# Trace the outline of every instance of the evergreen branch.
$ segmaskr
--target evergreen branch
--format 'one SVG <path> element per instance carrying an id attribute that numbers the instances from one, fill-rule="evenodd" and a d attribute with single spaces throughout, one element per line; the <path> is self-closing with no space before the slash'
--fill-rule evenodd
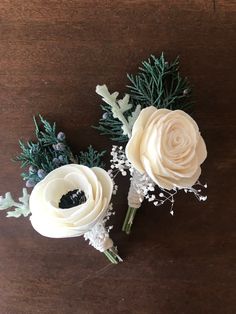
<path id="1" fill-rule="evenodd" d="M 100 152 L 97 151 L 90 145 L 87 150 L 88 151 L 82 151 L 80 152 L 78 157 L 79 163 L 80 164 L 90 167 L 99 167 L 104 168 L 105 166 L 101 159 L 105 155 L 106 151 L 105 150 Z"/>
<path id="2" fill-rule="evenodd" d="M 99 126 L 93 126 L 93 127 L 101 132 L 101 134 L 108 135 L 111 139 L 112 140 L 120 142 L 127 142 L 128 140 L 128 136 L 123 134 L 122 125 L 122 123 L 117 119 L 113 117 L 110 106 L 106 104 L 101 105 L 101 107 L 104 112 L 103 116 L 102 117 L 99 122 Z"/>
<path id="3" fill-rule="evenodd" d="M 177 57 L 174 61 L 170 63 L 166 61 L 163 52 L 159 58 L 152 55 L 139 67 L 139 73 L 135 75 L 127 75 L 127 76 L 131 84 L 127 86 L 129 90 L 128 93 L 131 98 L 124 97 L 120 107 L 120 102 L 117 98 L 118 94 L 117 92 L 110 94 L 106 86 L 100 87 L 100 90 L 96 90 L 103 98 L 105 104 L 100 105 L 104 112 L 102 117 L 99 121 L 99 125 L 95 127 L 98 130 L 103 134 L 107 135 L 113 140 L 119 142 L 127 142 L 130 135 L 133 124 L 138 116 L 139 112 L 144 108 L 151 105 L 157 108 L 166 108 L 172 110 L 180 109 L 189 112 L 193 103 L 189 99 L 191 95 L 191 89 L 187 78 L 181 78 L 179 71 L 179 58 Z"/>
<path id="4" fill-rule="evenodd" d="M 179 57 L 170 63 L 165 60 L 163 52 L 159 58 L 152 55 L 147 61 L 142 62 L 142 67 L 139 67 L 140 72 L 136 75 L 126 75 L 132 84 L 127 86 L 131 92 L 129 92 L 131 99 L 136 105 L 140 104 L 142 108 L 153 105 L 158 108 L 166 108 L 172 110 L 180 109 L 187 111 L 190 109 L 192 103 L 188 99 L 191 93 L 191 89 L 187 78 L 181 78 L 179 71 Z"/>
<path id="5" fill-rule="evenodd" d="M 36 143 L 30 141 L 25 143 L 19 140 L 19 144 L 21 149 L 21 153 L 17 156 L 15 160 L 21 162 L 21 168 L 29 167 L 28 172 L 22 173 L 22 177 L 26 182 L 26 187 L 32 187 L 46 176 L 46 174 L 58 167 L 70 163 L 75 163 L 77 160 L 73 154 L 70 148 L 67 144 L 65 138 L 65 134 L 62 132 L 56 133 L 56 123 L 51 124 L 40 115 L 39 114 L 40 121 L 42 128 L 39 126 L 35 117 L 33 118 L 35 126 Z"/>

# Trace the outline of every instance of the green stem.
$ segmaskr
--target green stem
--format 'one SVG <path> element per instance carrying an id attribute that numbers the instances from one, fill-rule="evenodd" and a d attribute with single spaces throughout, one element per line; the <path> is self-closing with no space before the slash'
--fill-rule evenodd
<path id="1" fill-rule="evenodd" d="M 130 234 L 131 232 L 131 230 L 136 213 L 138 208 L 128 207 L 128 208 L 124 222 L 122 228 L 122 232 L 123 230 L 126 234 Z"/>
<path id="2" fill-rule="evenodd" d="M 115 264 L 119 264 L 118 263 L 123 261 L 120 256 L 119 256 L 116 248 L 114 247 L 113 247 L 105 251 L 104 252 L 104 253 L 111 263 Z"/>

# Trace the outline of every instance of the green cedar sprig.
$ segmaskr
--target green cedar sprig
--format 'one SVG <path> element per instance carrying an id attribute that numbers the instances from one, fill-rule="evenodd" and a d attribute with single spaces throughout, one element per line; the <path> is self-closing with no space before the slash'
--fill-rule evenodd
<path id="1" fill-rule="evenodd" d="M 104 156 L 106 152 L 105 150 L 100 152 L 97 151 L 90 145 L 87 150 L 88 151 L 80 151 L 78 158 L 79 164 L 81 164 L 90 167 L 99 167 L 104 168 L 105 166 L 104 162 L 102 161 L 102 157 Z"/>
<path id="2" fill-rule="evenodd" d="M 148 106 L 152 105 L 158 108 L 165 108 L 173 110 L 180 109 L 189 112 L 191 108 L 192 103 L 189 99 L 191 95 L 191 89 L 187 78 L 181 78 L 179 71 L 179 58 L 177 58 L 172 62 L 166 61 L 163 52 L 159 58 L 152 55 L 147 60 L 143 62 L 141 67 L 139 67 L 139 73 L 135 75 L 127 75 L 127 76 L 131 84 L 127 86 L 130 97 L 130 103 L 133 105 L 131 109 L 123 113 L 124 117 L 128 120 L 139 104 L 142 109 Z M 99 121 L 99 125 L 94 127 L 97 129 L 103 134 L 108 135 L 113 141 L 122 142 L 128 142 L 128 136 L 123 134 L 122 125 L 121 121 L 113 116 L 112 109 L 110 105 L 102 103 L 101 107 L 104 112 L 102 117 Z"/>
<path id="3" fill-rule="evenodd" d="M 35 142 L 30 141 L 25 143 L 19 140 L 19 144 L 21 149 L 21 153 L 17 156 L 15 160 L 21 162 L 21 168 L 29 167 L 28 172 L 23 172 L 22 175 L 24 181 L 25 179 L 27 187 L 33 187 L 37 182 L 41 181 L 45 175 L 59 166 L 67 164 L 71 162 L 76 162 L 76 158 L 72 153 L 70 148 L 67 144 L 65 138 L 65 134 L 62 132 L 56 133 L 56 123 L 51 124 L 40 115 L 39 114 L 39 118 L 40 126 L 35 117 L 34 116 L 35 132 L 37 141 Z"/>
<path id="4" fill-rule="evenodd" d="M 66 141 L 66 135 L 62 132 L 56 133 L 56 123 L 51 124 L 40 115 L 39 114 L 40 126 L 35 117 L 34 119 L 36 139 L 38 141 L 34 142 L 30 141 L 25 143 L 18 141 L 22 152 L 15 159 L 15 161 L 20 161 L 22 168 L 28 167 L 28 171 L 21 174 L 26 183 L 26 187 L 32 187 L 40 181 L 51 171 L 63 165 L 73 163 L 77 163 L 85 165 L 89 167 L 105 167 L 102 158 L 106 152 L 104 151 L 99 152 L 90 145 L 86 151 L 80 151 L 77 157 L 72 152 Z M 0 210 L 5 210 L 15 206 L 14 210 L 7 212 L 7 217 L 13 217 L 17 218 L 23 215 L 25 217 L 30 214 L 29 203 L 29 195 L 26 189 L 23 187 L 23 196 L 19 198 L 19 202 L 15 202 L 10 192 L 6 192 L 5 196 L 0 196 Z"/>
<path id="5" fill-rule="evenodd" d="M 189 100 L 191 89 L 187 78 L 181 78 L 179 71 L 179 60 L 178 56 L 173 62 L 166 61 L 163 52 L 159 58 L 156 58 L 153 54 L 147 60 L 142 62 L 142 66 L 139 68 L 140 72 L 136 75 L 128 75 L 128 78 L 132 84 L 127 86 L 129 89 L 129 93 L 134 103 L 140 104 L 142 108 L 149 106 L 154 106 L 158 108 L 166 108 L 172 110 L 180 109 L 188 112 L 192 104 Z"/>
<path id="6" fill-rule="evenodd" d="M 39 116 L 39 124 L 34 116 L 35 131 L 36 137 L 36 142 L 31 141 L 24 143 L 19 141 L 21 152 L 14 160 L 21 162 L 21 168 L 28 167 L 28 171 L 21 174 L 26 183 L 26 187 L 32 187 L 43 179 L 51 171 L 63 165 L 74 163 L 79 163 L 91 167 L 97 166 L 100 167 L 104 167 L 104 163 L 101 161 L 106 151 L 99 152 L 94 149 L 91 145 L 88 147 L 88 151 L 81 151 L 78 156 L 74 155 L 67 143 L 65 134 L 62 132 L 56 133 L 56 123 L 51 124 L 40 115 Z"/>
<path id="7" fill-rule="evenodd" d="M 123 125 L 119 119 L 113 117 L 112 110 L 111 112 L 111 107 L 107 104 L 102 104 L 101 107 L 104 112 L 102 117 L 99 121 L 99 126 L 93 126 L 93 128 L 97 129 L 103 135 L 108 135 L 112 141 L 120 142 L 124 142 L 128 141 L 128 136 L 123 134 L 122 125 L 123 127 Z M 129 113 L 127 112 L 123 114 L 126 116 L 126 119 Z"/>

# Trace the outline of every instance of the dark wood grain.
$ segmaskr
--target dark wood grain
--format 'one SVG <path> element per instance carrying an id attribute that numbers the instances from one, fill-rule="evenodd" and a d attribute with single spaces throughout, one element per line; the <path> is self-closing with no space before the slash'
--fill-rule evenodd
<path id="1" fill-rule="evenodd" d="M 236 134 L 235 103 L 235 45 L 236 1 L 210 0 L 175 1 L 127 0 L 118 1 L 92 0 L 68 1 L 2 0 L 0 6 L 0 161 L 1 166 L 0 195 L 11 189 L 16 197 L 22 186 L 19 165 L 9 161 L 18 151 L 17 138 L 29 139 L 33 131 L 32 115 L 40 113 L 49 119 L 57 121 L 59 128 L 65 131 L 75 151 L 84 148 L 90 143 L 96 144 L 97 148 L 110 147 L 112 143 L 106 138 L 100 136 L 89 126 L 96 123 L 100 115 L 99 100 L 94 91 L 97 83 L 107 83 L 112 90 L 124 91 L 126 72 L 134 72 L 141 61 L 153 53 L 157 55 L 164 51 L 170 59 L 180 54 L 183 74 L 189 77 L 194 87 L 196 106 L 195 117 L 207 142 L 209 156 L 203 168 L 202 180 L 208 182 L 208 202 L 199 204 L 191 195 L 179 195 L 175 205 L 175 216 L 171 218 L 167 207 L 157 209 L 145 204 L 137 216 L 135 227 L 131 236 L 127 237 L 120 232 L 121 225 L 126 208 L 127 178 L 120 179 L 121 187 L 115 202 L 117 212 L 113 237 L 125 259 L 124 263 L 118 266 L 109 265 L 104 257 L 90 247 L 82 238 L 57 240 L 43 238 L 34 231 L 27 219 L 7 219 L 1 212 L 0 227 L 0 314 L 37 313 L 49 314 L 58 313 L 101 314 L 105 313 L 140 314 L 168 314 L 177 313 L 196 314 L 207 313 L 234 314 L 236 310 L 235 291 L 236 280 L 235 219 Z"/>

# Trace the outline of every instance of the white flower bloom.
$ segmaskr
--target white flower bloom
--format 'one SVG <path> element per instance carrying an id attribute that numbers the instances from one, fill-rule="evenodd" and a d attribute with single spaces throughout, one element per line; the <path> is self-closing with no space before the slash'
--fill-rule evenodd
<path id="1" fill-rule="evenodd" d="M 173 111 L 165 109 L 158 109 L 151 106 L 142 110 L 134 124 L 132 131 L 132 135 L 126 147 L 126 154 L 133 167 L 138 170 L 141 174 L 146 173 L 155 183 L 161 187 L 169 190 L 176 187 L 181 188 L 187 188 L 192 186 L 200 176 L 201 170 L 200 166 L 206 158 L 207 154 L 205 143 L 200 133 L 196 122 L 187 114 L 184 111 L 178 110 Z"/>
<path id="2" fill-rule="evenodd" d="M 30 218 L 33 228 L 42 235 L 53 238 L 62 238 L 79 236 L 89 231 L 106 216 L 112 193 L 113 188 L 113 184 L 111 179 L 106 171 L 98 167 L 90 168 L 81 165 L 73 164 L 69 164 L 56 169 L 51 172 L 40 182 L 35 186 L 31 194 L 29 202 L 30 208 L 32 214 Z M 59 204 L 62 196 L 73 190 L 80 190 L 84 192 L 87 201 L 79 205 L 69 208 L 59 208 Z"/>

